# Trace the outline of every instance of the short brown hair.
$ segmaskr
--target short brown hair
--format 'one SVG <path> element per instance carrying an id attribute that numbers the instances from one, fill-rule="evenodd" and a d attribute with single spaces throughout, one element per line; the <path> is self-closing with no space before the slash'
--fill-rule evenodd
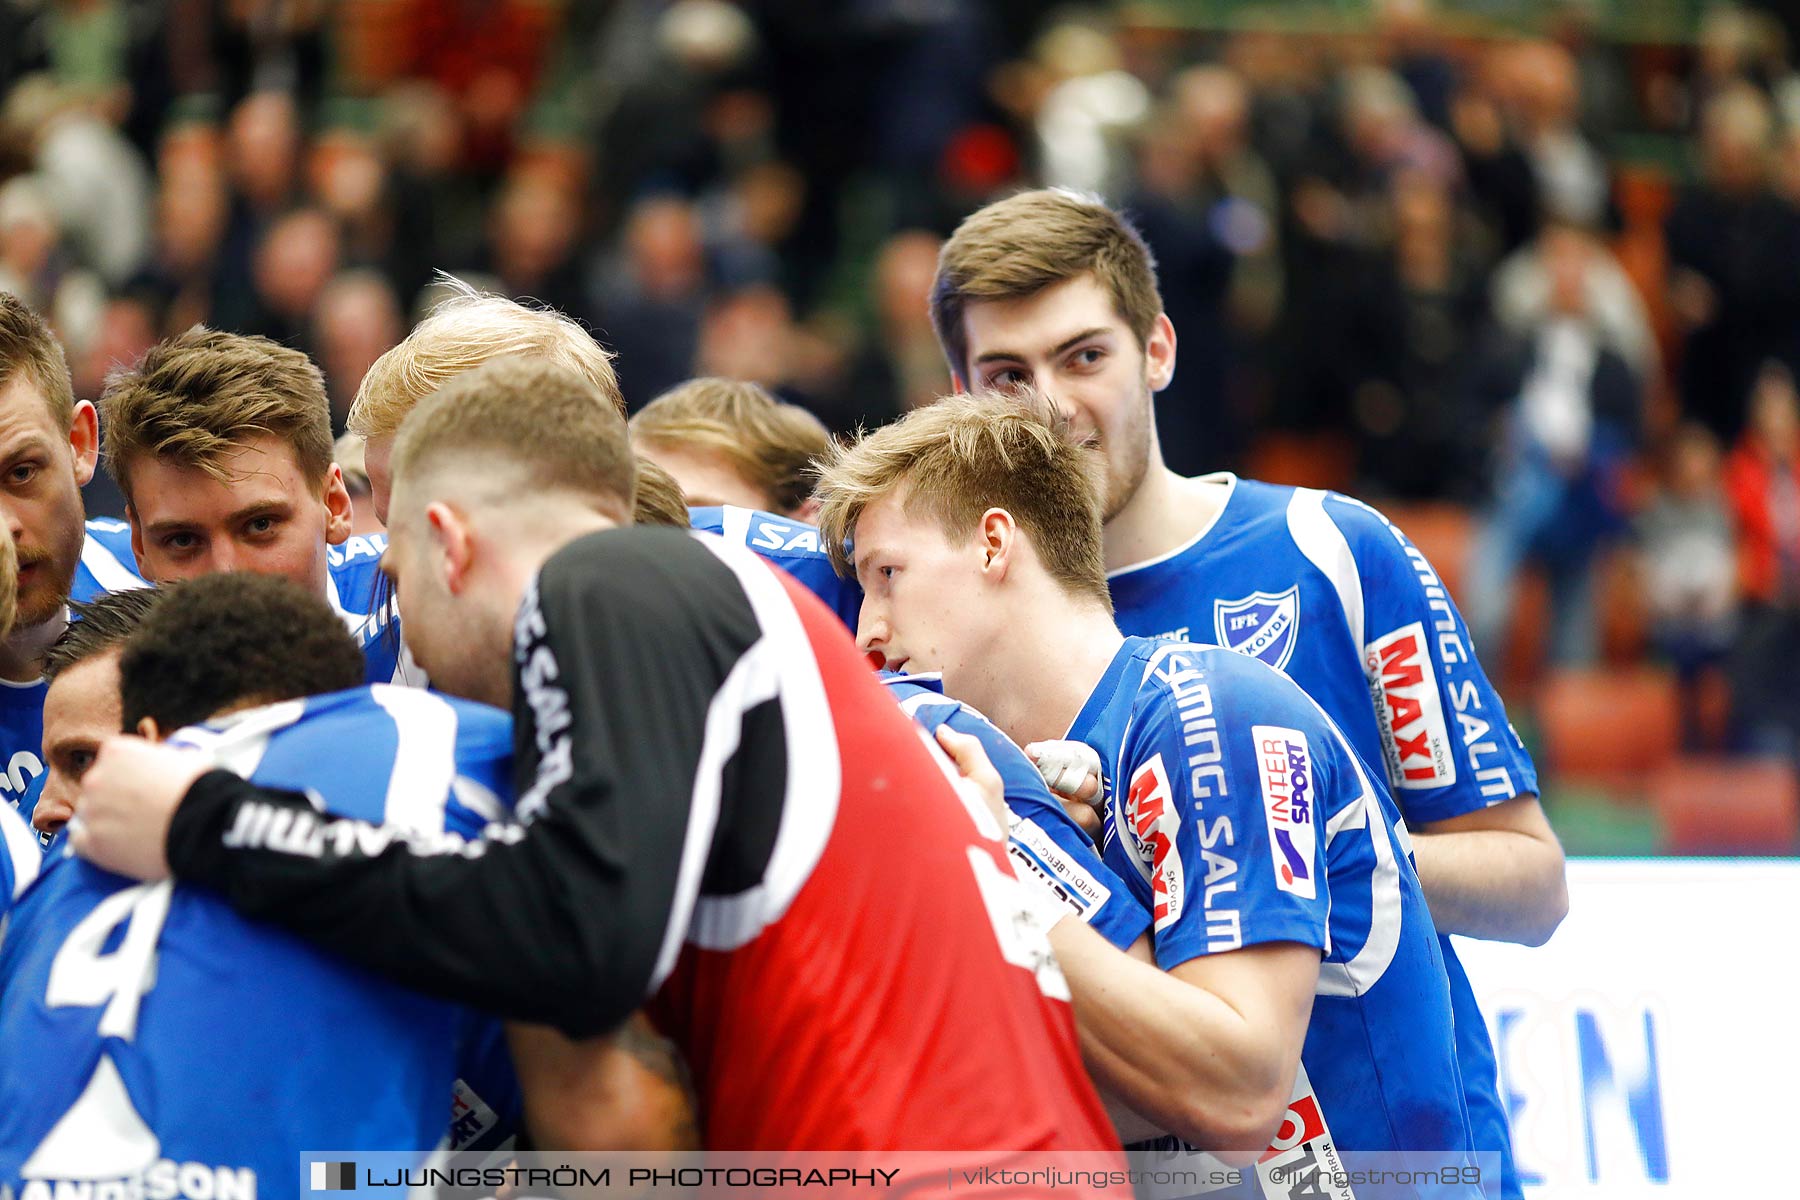
<path id="1" fill-rule="evenodd" d="M 86 660 L 120 647 L 133 635 L 149 613 L 169 592 L 150 588 L 135 588 L 105 594 L 88 603 L 74 602 L 70 604 L 71 620 L 67 627 L 45 653 L 43 674 L 52 682 L 63 672 Z"/>
<path id="2" fill-rule="evenodd" d="M 578 322 L 554 310 L 529 308 L 505 297 L 482 293 L 462 281 L 446 276 L 440 280 L 451 292 L 404 340 L 377 359 L 362 379 L 347 418 L 347 429 L 369 440 L 395 433 L 415 406 L 455 376 L 500 357 L 521 356 L 556 364 L 584 378 L 601 402 L 624 414 L 625 404 L 611 361 L 614 355 L 598 344 Z"/>
<path id="3" fill-rule="evenodd" d="M 745 480 L 768 496 L 774 510 L 790 514 L 811 496 L 814 464 L 830 452 L 831 438 L 823 423 L 802 407 L 779 401 L 756 383 L 705 376 L 688 381 L 656 397 L 630 420 L 631 435 L 639 441 L 670 446 L 696 445 L 721 454 Z"/>
<path id="4" fill-rule="evenodd" d="M 690 522 L 686 498 L 677 480 L 654 462 L 639 455 L 634 463 L 636 468 L 634 523 L 641 525 L 660 525 L 688 529 Z"/>
<path id="5" fill-rule="evenodd" d="M 963 316 L 970 302 L 1027 299 L 1046 288 L 1083 275 L 1091 275 L 1109 293 L 1119 315 L 1143 347 L 1162 309 L 1153 255 L 1137 229 L 1098 198 L 1059 188 L 1024 192 L 986 206 L 966 218 L 940 251 L 938 270 L 929 301 L 935 330 L 953 374 L 967 385 L 969 378 Z"/>
<path id="6" fill-rule="evenodd" d="M 477 461 L 506 460 L 528 474 L 530 490 L 563 489 L 591 499 L 622 521 L 630 520 L 634 505 L 636 465 L 621 411 L 603 402 L 592 383 L 569 368 L 534 359 L 514 357 L 497 359 L 456 376 L 412 411 L 398 433 L 390 465 L 396 484 L 435 458 L 461 453 Z"/>
<path id="7" fill-rule="evenodd" d="M 314 486 L 323 482 L 334 460 L 329 407 L 321 372 L 305 354 L 266 338 L 196 327 L 151 347 L 134 366 L 110 377 L 99 403 L 103 459 L 127 500 L 131 501 L 130 470 L 133 460 L 146 453 L 183 466 L 194 466 L 221 480 L 229 478 L 228 459 L 233 450 L 251 438 L 270 434 L 290 446 L 303 476 Z"/>
<path id="8" fill-rule="evenodd" d="M 21 371 L 37 384 L 58 427 L 67 430 L 73 423 L 74 401 L 71 378 L 63 348 L 42 318 L 18 297 L 10 292 L 0 292 L 0 386 L 9 382 Z"/>
<path id="9" fill-rule="evenodd" d="M 904 486 L 908 511 L 933 516 L 949 538 L 967 537 L 990 507 L 1008 511 L 1030 539 L 1047 571 L 1073 596 L 1093 600 L 1112 611 L 1103 560 L 1100 468 L 1088 448 L 1074 437 L 1067 420 L 1034 394 L 1011 394 L 976 397 L 960 393 L 914 411 L 837 452 L 820 475 L 820 537 L 840 574 L 853 575 L 848 543 L 865 506 Z"/>

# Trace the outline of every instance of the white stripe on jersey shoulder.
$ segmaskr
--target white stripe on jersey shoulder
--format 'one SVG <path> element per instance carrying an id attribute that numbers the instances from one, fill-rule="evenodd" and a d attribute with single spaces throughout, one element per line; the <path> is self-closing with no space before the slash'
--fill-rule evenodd
<path id="1" fill-rule="evenodd" d="M 836 819 L 843 784 L 835 725 L 815 656 L 794 605 L 771 567 L 741 545 L 697 533 L 693 537 L 734 573 L 748 598 L 762 634 L 737 663 L 709 706 L 689 828 L 679 873 L 675 905 L 650 990 L 659 987 L 673 968 L 683 937 L 704 948 L 725 951 L 748 943 L 785 914 L 821 859 Z M 786 784 L 776 840 L 761 880 L 755 887 L 729 897 L 698 898 L 700 877 L 716 825 L 720 795 L 719 771 L 739 745 L 743 714 L 773 697 L 780 699 L 786 744 Z"/>
<path id="2" fill-rule="evenodd" d="M 1225 499 L 1211 518 L 1191 537 L 1176 547 L 1157 556 L 1112 570 L 1105 574 L 1109 580 L 1162 563 L 1183 554 L 1201 541 L 1215 528 L 1235 494 L 1240 478 L 1233 472 L 1216 472 L 1204 475 L 1191 477 L 1190 481 L 1209 484 L 1223 484 L 1226 489 Z"/>
<path id="3" fill-rule="evenodd" d="M 140 589 L 150 587 L 149 583 L 128 567 L 98 539 L 87 533 L 84 538 L 81 554 L 81 562 L 102 589 L 108 593 Z"/>
<path id="4" fill-rule="evenodd" d="M 0 804 L 0 838 L 12 868 L 12 889 L 10 899 L 17 900 L 36 878 L 42 864 L 42 852 L 37 838 L 21 814 L 8 805 Z"/>
<path id="5" fill-rule="evenodd" d="M 386 796 L 382 823 L 414 833 L 437 834 L 444 830 L 444 811 L 455 777 L 455 742 L 459 720 L 453 706 L 429 692 L 390 685 L 375 685 L 370 688 L 371 696 L 395 723 L 396 745 Z"/>
<path id="6" fill-rule="evenodd" d="M 957 702 L 939 693 L 926 692 L 913 694 L 900 700 L 899 705 L 902 712 L 910 718 L 915 718 L 920 708 L 928 706 L 953 707 Z"/>
<path id="7" fill-rule="evenodd" d="M 964 713 L 998 730 L 997 726 L 978 709 L 970 704 L 950 696 L 946 693 L 928 689 L 899 701 L 902 711 L 911 718 L 920 707 L 932 704 L 957 707 Z M 887 685 L 896 685 L 918 680 L 941 680 L 941 672 L 925 672 L 915 675 L 909 675 L 883 682 Z"/>
<path id="8" fill-rule="evenodd" d="M 1396 955 L 1404 921 L 1400 873 L 1387 825 L 1382 816 L 1378 794 L 1359 761 L 1340 734 L 1336 734 L 1362 786 L 1359 802 L 1346 807 L 1361 810 L 1375 861 L 1370 877 L 1371 898 L 1369 930 L 1362 945 L 1348 962 L 1322 962 L 1315 994 L 1348 997 L 1364 995 L 1379 982 Z M 1328 826 L 1327 848 L 1333 834 Z"/>
<path id="9" fill-rule="evenodd" d="M 298 721 L 305 711 L 305 699 L 295 699 L 248 710 L 213 721 L 207 725 L 189 727 L 177 732 L 171 739 L 201 749 L 216 766 L 247 778 L 255 771 L 266 751 L 269 737 L 275 732 Z"/>
<path id="10" fill-rule="evenodd" d="M 1353 553 L 1342 531 L 1325 510 L 1324 503 L 1327 493 L 1321 490 L 1300 488 L 1295 490 L 1287 509 L 1288 528 L 1295 545 L 1329 580 L 1338 594 L 1359 658 L 1363 649 L 1365 618 L 1360 573 Z"/>
<path id="11" fill-rule="evenodd" d="M 734 544 L 741 545 L 747 544 L 749 539 L 749 526 L 754 511 L 737 506 L 726 505 L 721 507 L 721 537 Z"/>
<path id="12" fill-rule="evenodd" d="M 453 798 L 464 808 L 487 823 L 506 823 L 510 818 L 510 814 L 495 792 L 475 779 L 458 774 L 453 780 L 451 786 Z"/>

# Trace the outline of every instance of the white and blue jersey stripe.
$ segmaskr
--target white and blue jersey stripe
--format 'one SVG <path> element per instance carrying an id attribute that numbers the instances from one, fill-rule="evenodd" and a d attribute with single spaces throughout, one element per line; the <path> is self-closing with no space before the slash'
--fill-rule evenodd
<path id="1" fill-rule="evenodd" d="M 979 740 L 1000 778 L 1011 819 L 1007 848 L 1016 874 L 1032 878 L 1055 893 L 1067 907 L 1119 949 L 1127 949 L 1150 928 L 1148 913 L 1113 870 L 1102 861 L 1090 837 L 1069 817 L 1027 755 L 978 711 L 943 694 L 940 676 L 881 672 L 881 679 L 906 713 L 929 734 L 944 725 Z"/>
<path id="2" fill-rule="evenodd" d="M 1475 654 L 1465 623 L 1429 562 L 1393 523 L 1365 504 L 1333 492 L 1273 485 L 1222 473 L 1201 480 L 1224 489 L 1225 503 L 1215 522 L 1190 542 L 1162 557 L 1113 572 L 1108 580 L 1118 625 L 1128 634 L 1220 645 L 1258 658 L 1288 674 L 1322 707 L 1363 760 L 1383 773 L 1404 820 L 1418 827 L 1538 791 L 1536 770 Z M 1465 973 L 1447 936 L 1440 941 L 1455 1010 L 1458 1053 L 1479 1148 L 1501 1154 L 1504 1197 L 1523 1196 L 1512 1162 L 1508 1123 L 1499 1095 L 1493 1044 Z"/>
<path id="3" fill-rule="evenodd" d="M 732 506 L 690 507 L 690 527 L 717 535 L 734 544 L 741 545 L 791 575 L 833 611 L 852 633 L 856 630 L 862 602 L 862 591 L 857 582 L 839 577 L 820 541 L 818 528 L 810 524 L 774 514 Z"/>
<path id="4" fill-rule="evenodd" d="M 85 1188 L 204 1174 L 218 1194 L 296 1197 L 300 1154 L 321 1148 L 428 1149 L 446 1141 L 457 1076 L 475 1074 L 464 1065 L 473 1023 L 464 1009 L 409 992 L 243 917 L 205 889 L 172 883 L 136 884 L 54 849 L 14 907 L 0 954 L 0 1144 L 0 1192 L 29 1197 L 31 1181 L 60 1196 L 64 1179 Z M 305 792 L 323 810 L 434 837 L 477 834 L 510 796 L 511 720 L 504 712 L 411 689 L 375 686 L 252 710 L 220 724 L 181 731 L 176 740 L 201 747 L 214 762 L 268 787 Z M 478 1090 L 486 1109 L 516 1112 L 516 1087 L 490 1059 Z M 493 1132 L 464 1128 L 463 1142 Z"/>
<path id="5" fill-rule="evenodd" d="M 40 869 L 41 857 L 38 838 L 19 813 L 4 805 L 0 805 L 0 941 L 4 936 L 8 914 L 12 905 L 36 879 Z"/>
<path id="6" fill-rule="evenodd" d="M 353 535 L 340 545 L 328 547 L 327 600 L 343 620 L 363 651 L 366 662 L 365 682 L 424 686 L 423 675 L 403 650 L 397 610 L 392 589 L 379 569 L 387 547 L 386 534 Z"/>
<path id="7" fill-rule="evenodd" d="M 396 683 L 422 687 L 425 677 L 402 649 L 397 609 L 378 567 L 386 547 L 386 535 L 352 536 L 342 545 L 328 547 L 327 598 L 365 654 L 367 683 Z M 29 683 L 0 682 L 0 797 L 29 818 L 43 784 L 42 711 L 48 684 L 40 680 Z M 131 548 L 130 524 L 122 520 L 94 519 L 86 522 L 86 537 L 71 591 L 71 600 L 87 603 L 109 593 L 150 585 L 140 574 Z"/>
<path id="8" fill-rule="evenodd" d="M 1197 957 L 1273 942 L 1296 942 L 1319 950 L 1322 962 L 1301 1062 L 1333 1144 L 1340 1150 L 1466 1152 L 1474 1149 L 1455 1052 L 1451 1004 L 1434 930 L 1391 799 L 1320 710 L 1289 678 L 1250 658 L 1218 649 L 1128 637 L 1066 735 L 1090 745 L 1101 758 L 1106 809 L 1102 857 L 1151 914 L 1157 963 L 1168 970 Z"/>
<path id="9" fill-rule="evenodd" d="M 42 713 L 47 684 L 41 679 L 26 684 L 0 680 L 0 797 L 29 818 L 43 784 L 42 739 L 43 732 Z M 85 603 L 108 593 L 149 586 L 138 573 L 130 542 L 130 528 L 126 522 L 112 519 L 87 520 L 82 552 L 71 587 L 71 599 Z"/>

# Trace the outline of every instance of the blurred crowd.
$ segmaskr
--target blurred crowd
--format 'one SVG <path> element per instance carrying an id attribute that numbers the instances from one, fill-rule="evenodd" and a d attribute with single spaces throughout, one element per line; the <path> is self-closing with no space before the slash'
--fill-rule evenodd
<path id="1" fill-rule="evenodd" d="M 1686 737 L 1701 748 L 1792 747 L 1800 735 L 1800 693 L 1785 678 L 1800 652 L 1800 82 L 1785 19 L 1772 9 L 1691 5 L 1652 41 L 1607 24 L 1623 6 L 1576 2 L 1507 6 L 1507 27 L 1470 16 L 1493 7 L 1398 0 L 1329 8 L 1331 27 L 1257 26 L 1255 5 L 1130 4 L 1077 9 L 1025 0 L 844 0 L 3 0 L 0 20 L 0 284 L 41 308 L 67 345 L 78 397 L 94 398 L 107 372 L 193 322 L 268 335 L 305 350 L 323 367 L 339 422 L 367 368 L 431 303 L 437 270 L 575 315 L 612 349 L 632 408 L 695 374 L 751 379 L 812 410 L 835 432 L 881 423 L 949 386 L 925 310 L 940 236 L 981 202 L 1032 182 L 1095 190 L 1129 209 L 1155 250 L 1181 356 L 1158 419 L 1169 464 L 1338 487 L 1386 506 L 1453 505 L 1468 516 L 1460 598 L 1484 647 L 1514 636 L 1521 578 L 1548 584 L 1544 656 L 1574 666 L 1606 654 L 1600 564 L 1628 547 L 1644 652 L 1667 662 L 1692 692 Z M 1744 721 L 1707 720 L 1700 694 L 1728 683 Z M 1217 8 L 1243 18 L 1210 30 L 1193 19 Z"/>

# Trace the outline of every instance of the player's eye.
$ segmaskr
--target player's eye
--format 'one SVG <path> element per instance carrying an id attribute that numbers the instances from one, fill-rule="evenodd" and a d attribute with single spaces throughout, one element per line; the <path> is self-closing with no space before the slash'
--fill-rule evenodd
<path id="1" fill-rule="evenodd" d="M 895 574 L 898 568 L 891 566 L 884 566 L 879 568 L 879 572 L 883 578 L 891 581 Z"/>
<path id="2" fill-rule="evenodd" d="M 995 372 L 987 377 L 987 386 L 992 389 L 999 390 L 1011 389 L 1029 383 L 1029 376 L 1023 371 L 1013 368 L 1007 368 Z"/>
<path id="3" fill-rule="evenodd" d="M 176 532 L 165 536 L 162 540 L 163 547 L 168 550 L 178 552 L 183 552 L 195 549 L 199 546 L 198 536 L 190 532 Z"/>
<path id="4" fill-rule="evenodd" d="M 97 754 L 92 750 L 78 749 L 65 752 L 63 756 L 63 772 L 76 781 L 79 781 L 95 760 Z"/>
<path id="5" fill-rule="evenodd" d="M 29 484 L 37 475 L 41 469 L 41 464 L 34 462 L 26 462 L 13 465 L 7 472 L 8 483 L 13 486 L 23 486 Z"/>
<path id="6" fill-rule="evenodd" d="M 1076 352 L 1069 361 L 1072 366 L 1091 367 L 1097 365 L 1105 356 L 1105 351 L 1097 347 L 1087 347 Z"/>
<path id="7" fill-rule="evenodd" d="M 262 516 L 253 518 L 246 522 L 245 529 L 248 534 L 260 536 L 269 534 L 274 531 L 277 525 L 277 519 L 271 516 Z"/>

